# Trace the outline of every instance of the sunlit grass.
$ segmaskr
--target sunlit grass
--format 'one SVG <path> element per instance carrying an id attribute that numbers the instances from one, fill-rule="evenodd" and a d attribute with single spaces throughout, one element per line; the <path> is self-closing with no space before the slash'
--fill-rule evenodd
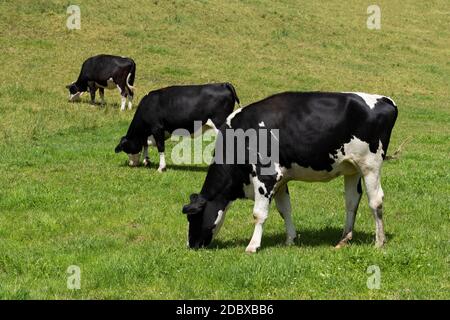
<path id="1" fill-rule="evenodd" d="M 0 89 L 0 297 L 9 299 L 56 298 L 190 298 L 278 298 L 296 299 L 311 298 L 449 298 L 450 177 L 448 167 L 450 148 L 449 84 L 450 80 L 448 6 L 446 1 L 377 1 L 382 9 L 382 30 L 373 31 L 366 28 L 366 3 L 358 1 L 306 2 L 290 1 L 134 1 L 133 5 L 120 1 L 80 1 L 82 30 L 70 31 L 65 28 L 67 2 L 22 0 L 0 2 L 0 48 L 3 64 Z M 93 107 L 86 103 L 69 104 L 64 86 L 74 80 L 84 59 L 99 52 L 130 56 L 137 62 L 137 101 L 149 91 L 166 85 L 228 81 L 234 84 L 244 105 L 273 93 L 286 90 L 366 91 L 391 96 L 399 106 L 399 116 L 391 141 L 391 153 L 406 139 L 411 138 L 399 159 L 385 164 L 383 172 L 388 243 L 384 250 L 373 248 L 374 223 L 364 196 L 358 215 L 354 240 L 350 247 L 337 251 L 332 246 L 339 238 L 344 221 L 343 181 L 339 179 L 326 184 L 290 183 L 295 223 L 301 237 L 295 247 L 284 247 L 284 224 L 274 208 L 266 224 L 261 252 L 251 257 L 243 252 L 253 230 L 251 201 L 238 201 L 232 207 L 220 235 L 208 250 L 192 251 L 185 248 L 187 221 L 180 211 L 191 193 L 200 191 L 207 167 L 199 164 L 190 168 L 173 166 L 162 176 L 154 168 L 127 168 L 125 154 L 114 155 L 114 147 L 127 128 L 134 112 L 118 111 L 119 96 L 116 91 L 106 91 L 106 108 Z M 68 265 L 78 265 L 81 269 L 81 290 L 71 291 L 66 286 Z M 382 271 L 381 290 L 369 290 L 366 285 L 369 265 L 378 265 Z M 156 151 L 152 150 L 151 159 L 157 161 Z M 174 145 L 169 143 L 167 155 Z"/>

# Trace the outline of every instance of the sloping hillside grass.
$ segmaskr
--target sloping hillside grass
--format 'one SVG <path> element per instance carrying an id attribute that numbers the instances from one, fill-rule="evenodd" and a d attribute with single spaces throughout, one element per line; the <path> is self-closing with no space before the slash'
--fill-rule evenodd
<path id="1" fill-rule="evenodd" d="M 366 26 L 368 1 L 272 1 L 268 0 L 194 1 L 78 1 L 81 11 L 81 30 L 66 30 L 68 1 L 17 0 L 0 2 L 0 53 L 2 64 L 0 86 L 0 299 L 101 298 L 187 299 L 208 298 L 254 299 L 355 298 L 383 299 L 450 298 L 450 176 L 449 172 L 450 136 L 450 30 L 449 26 L 450 8 L 448 1 L 377 1 L 382 13 L 381 30 L 369 30 Z M 290 188 L 295 221 L 300 237 L 296 246 L 284 247 L 284 224 L 274 208 L 266 224 L 262 250 L 256 255 L 245 255 L 244 249 L 252 234 L 252 202 L 237 201 L 231 209 L 221 233 L 209 250 L 190 251 L 185 248 L 187 220 L 180 212 L 190 193 L 199 191 L 206 173 L 206 165 L 171 167 L 164 175 L 157 174 L 155 168 L 129 168 L 125 165 L 126 155 L 114 155 L 114 147 L 127 128 L 134 113 L 118 111 L 119 96 L 116 91 L 106 91 L 107 107 L 91 107 L 85 97 L 83 103 L 69 104 L 64 86 L 75 80 L 84 59 L 101 52 L 133 57 L 137 64 L 137 101 L 150 90 L 168 85 L 231 81 L 244 105 L 273 93 L 288 90 L 363 91 L 391 96 L 399 107 L 399 116 L 391 142 L 391 153 L 408 139 L 400 158 L 386 163 L 383 170 L 383 186 L 385 193 L 385 219 L 388 243 L 382 251 L 373 247 L 374 223 L 365 199 L 361 202 L 353 245 L 336 251 L 332 246 L 339 238 L 344 222 L 343 181 L 339 179 L 326 184 L 291 183 Z M 67 290 L 67 269 L 72 264 L 81 268 L 81 290 Z M 377 265 L 382 273 L 380 290 L 369 290 L 367 267 Z M 151 160 L 158 161 L 154 150 Z M 168 156 L 174 144 L 168 144 Z"/>

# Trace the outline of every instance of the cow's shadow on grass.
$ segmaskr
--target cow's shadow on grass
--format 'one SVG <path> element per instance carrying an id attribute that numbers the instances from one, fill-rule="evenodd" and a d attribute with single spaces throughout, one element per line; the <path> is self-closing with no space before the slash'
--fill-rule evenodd
<path id="1" fill-rule="evenodd" d="M 181 171 L 200 172 L 207 172 L 208 168 L 208 166 L 183 165 L 167 164 L 166 166 L 166 170 L 171 171 Z M 130 169 L 147 170 L 151 170 L 157 173 L 157 168 L 158 170 L 159 164 L 152 161 L 149 165 L 145 166 L 142 164 L 136 167 L 131 167 L 128 165 L 128 161 L 125 161 L 120 164 L 120 167 L 129 167 Z"/>
<path id="2" fill-rule="evenodd" d="M 331 227 L 320 229 L 303 229 L 297 230 L 299 237 L 295 240 L 295 244 L 292 246 L 303 247 L 311 247 L 326 246 L 333 247 L 338 243 L 341 238 L 343 230 L 341 228 Z M 249 234 L 247 238 L 243 238 L 234 240 L 226 240 L 216 239 L 211 243 L 210 248 L 223 249 L 241 247 L 245 248 L 249 243 L 252 234 Z M 267 234 L 262 237 L 261 249 L 273 247 L 281 247 L 285 246 L 286 234 L 283 232 L 273 234 Z M 375 244 L 375 229 L 373 233 L 369 232 L 355 230 L 354 232 L 353 239 L 350 243 L 351 245 L 368 244 Z M 386 237 L 388 241 L 395 237 L 391 234 L 386 232 Z"/>

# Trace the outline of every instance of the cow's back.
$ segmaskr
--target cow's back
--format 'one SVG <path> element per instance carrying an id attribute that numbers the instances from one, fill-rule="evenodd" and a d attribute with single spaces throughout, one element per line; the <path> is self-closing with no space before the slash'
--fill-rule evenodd
<path id="1" fill-rule="evenodd" d="M 392 101 L 386 98 L 381 98 L 372 109 L 355 94 L 347 93 L 333 93 L 311 92 L 301 93 L 287 92 L 272 96 L 243 108 L 241 112 L 236 112 L 228 122 L 231 128 L 252 129 L 277 129 L 279 134 L 279 152 L 281 165 L 289 168 L 294 163 L 306 168 L 331 171 L 336 160 L 336 156 L 340 150 L 344 151 L 345 145 L 357 139 L 367 143 L 371 152 L 376 153 L 381 142 L 385 157 L 391 132 L 397 116 L 397 110 Z"/>

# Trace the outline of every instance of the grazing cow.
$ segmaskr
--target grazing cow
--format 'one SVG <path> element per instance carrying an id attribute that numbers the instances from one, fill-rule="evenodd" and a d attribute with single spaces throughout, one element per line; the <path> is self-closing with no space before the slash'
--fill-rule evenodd
<path id="1" fill-rule="evenodd" d="M 115 150 L 116 154 L 123 151 L 129 155 L 129 165 L 134 166 L 139 165 L 140 153 L 144 147 L 144 165 L 148 165 L 150 161 L 148 155 L 148 145 L 156 146 L 160 156 L 158 172 L 165 172 L 166 166 L 164 153 L 165 149 L 165 140 L 169 138 L 176 129 L 184 129 L 193 134 L 195 130 L 194 121 L 201 121 L 202 126 L 207 126 L 217 130 L 232 112 L 234 108 L 235 102 L 240 103 L 234 88 L 230 83 L 219 83 L 217 84 L 173 86 L 153 91 L 146 95 L 140 102 L 126 135 L 122 137 Z"/>
<path id="2" fill-rule="evenodd" d="M 104 89 L 113 89 L 118 88 L 122 98 L 121 105 L 121 111 L 125 110 L 126 101 L 128 97 L 128 108 L 132 109 L 132 102 L 134 94 L 134 83 L 136 68 L 135 62 L 130 58 L 108 55 L 99 55 L 89 58 L 83 63 L 78 80 L 65 87 L 69 89 L 69 101 L 77 101 L 83 92 L 90 91 L 91 103 L 95 104 L 95 93 L 98 88 L 100 95 L 103 105 L 104 103 Z"/>
<path id="3" fill-rule="evenodd" d="M 277 208 L 284 220 L 287 234 L 286 244 L 292 244 L 297 235 L 291 216 L 291 205 L 287 184 L 289 180 L 313 181 L 328 181 L 340 175 L 344 176 L 346 210 L 347 214 L 345 226 L 342 237 L 337 247 L 345 245 L 352 237 L 355 217 L 362 193 L 361 178 L 363 178 L 370 206 L 376 222 L 376 246 L 381 247 L 385 241 L 382 217 L 383 192 L 380 181 L 381 166 L 386 155 L 392 129 L 397 117 L 397 107 L 389 97 L 360 93 L 287 92 L 274 95 L 241 109 L 237 109 L 227 120 L 227 124 L 222 127 L 216 141 L 216 156 L 209 168 L 201 192 L 190 196 L 190 204 L 184 206 L 183 211 L 187 216 L 189 223 L 188 243 L 191 248 L 206 247 L 217 233 L 223 223 L 228 206 L 237 198 L 250 198 L 255 201 L 253 211 L 255 222 L 254 234 L 245 251 L 254 253 L 260 247 L 264 223 L 268 215 L 270 202 L 274 197 Z M 245 162 L 240 164 L 218 161 L 217 154 L 235 153 L 231 158 L 235 159 L 241 152 L 229 148 L 230 139 L 236 139 L 235 135 L 229 138 L 229 132 L 256 130 L 268 130 L 259 140 L 271 137 L 278 147 L 278 161 L 266 161 L 261 155 L 265 150 L 258 149 L 254 162 L 248 161 L 253 151 L 249 148 L 250 138 L 244 141 Z M 273 134 L 277 129 L 278 136 Z M 275 150 L 270 143 L 271 150 Z"/>

